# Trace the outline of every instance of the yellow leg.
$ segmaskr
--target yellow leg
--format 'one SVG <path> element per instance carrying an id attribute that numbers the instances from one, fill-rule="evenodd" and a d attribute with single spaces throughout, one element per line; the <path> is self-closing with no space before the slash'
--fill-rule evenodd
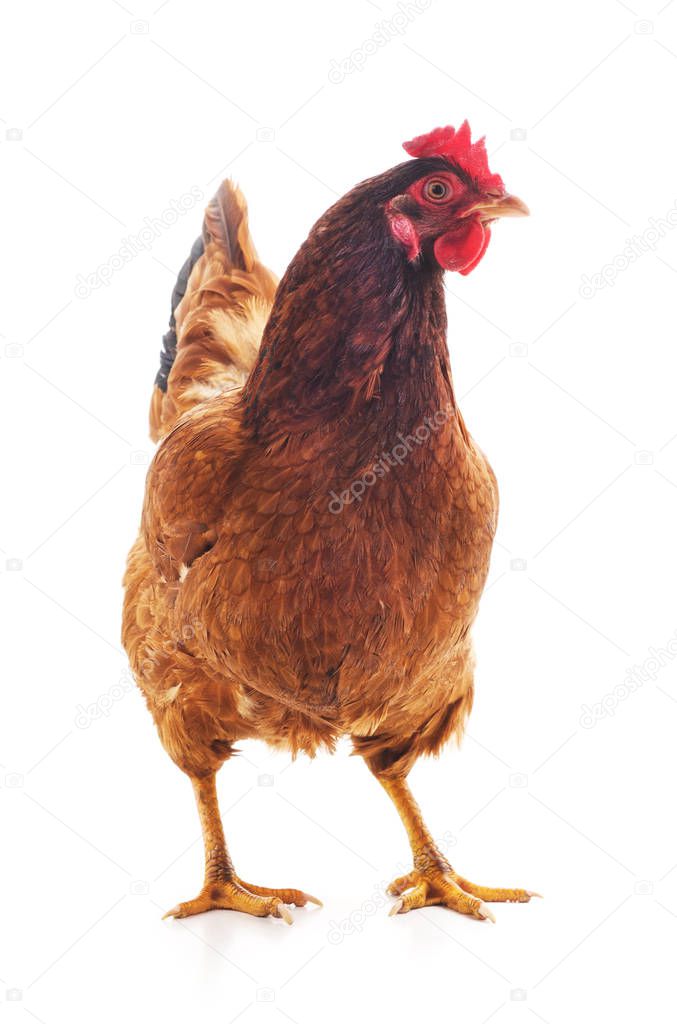
<path id="1" fill-rule="evenodd" d="M 538 894 L 524 889 L 484 887 L 473 884 L 456 873 L 438 848 L 426 826 L 420 810 L 404 778 L 391 779 L 377 774 L 379 781 L 394 803 L 406 829 L 413 854 L 414 870 L 395 880 L 388 889 L 389 894 L 397 897 L 390 914 L 404 913 L 421 907 L 441 904 L 459 912 L 481 919 L 496 920 L 485 902 L 526 902 Z"/>
<path id="2" fill-rule="evenodd" d="M 205 853 L 205 875 L 203 887 L 195 899 L 179 904 L 163 916 L 181 918 L 215 909 L 238 910 L 258 917 L 273 916 L 281 918 L 291 925 L 293 918 L 286 904 L 293 904 L 300 908 L 310 902 L 322 906 L 318 899 L 299 890 L 287 888 L 277 889 L 251 885 L 241 880 L 236 874 L 226 846 L 218 805 L 215 774 L 206 777 L 192 779 L 202 828 Z"/>

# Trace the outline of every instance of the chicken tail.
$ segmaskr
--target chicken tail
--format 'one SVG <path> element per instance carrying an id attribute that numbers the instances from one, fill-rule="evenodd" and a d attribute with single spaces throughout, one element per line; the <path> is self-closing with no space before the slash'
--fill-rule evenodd
<path id="1" fill-rule="evenodd" d="M 202 235 L 195 243 L 179 274 L 172 296 L 169 331 L 164 335 L 160 369 L 157 374 L 150 407 L 150 434 L 156 442 L 169 431 L 184 412 L 222 392 L 240 390 L 254 365 L 277 285 L 277 277 L 260 262 L 249 231 L 247 205 L 241 192 L 231 180 L 224 180 L 205 211 Z"/>

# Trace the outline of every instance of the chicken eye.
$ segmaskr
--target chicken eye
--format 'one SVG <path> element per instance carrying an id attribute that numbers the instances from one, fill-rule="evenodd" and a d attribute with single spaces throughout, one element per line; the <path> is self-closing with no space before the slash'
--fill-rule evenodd
<path id="1" fill-rule="evenodd" d="M 440 179 L 431 179 L 424 185 L 423 193 L 424 197 L 429 200 L 435 202 L 441 202 L 445 200 L 449 197 L 451 190 L 448 184 L 444 181 Z"/>

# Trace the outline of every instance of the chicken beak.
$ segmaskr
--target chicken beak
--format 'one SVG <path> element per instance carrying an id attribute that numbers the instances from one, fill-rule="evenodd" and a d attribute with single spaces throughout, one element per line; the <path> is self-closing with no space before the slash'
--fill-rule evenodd
<path id="1" fill-rule="evenodd" d="M 500 196 L 487 196 L 466 211 L 466 216 L 470 214 L 479 214 L 482 219 L 486 220 L 501 217 L 511 217 L 528 216 L 530 211 L 524 202 L 515 196 L 508 194 Z"/>

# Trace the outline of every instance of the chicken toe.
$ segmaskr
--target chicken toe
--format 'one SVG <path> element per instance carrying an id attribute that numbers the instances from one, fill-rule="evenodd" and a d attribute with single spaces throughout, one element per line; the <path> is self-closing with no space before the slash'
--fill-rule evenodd
<path id="1" fill-rule="evenodd" d="M 292 903 L 299 908 L 309 902 L 321 905 L 320 901 L 314 897 L 295 889 L 275 889 L 248 885 L 235 878 L 218 883 L 211 882 L 205 885 L 195 899 L 180 903 L 165 914 L 164 918 L 170 917 L 183 918 L 216 909 L 236 910 L 258 917 L 271 916 L 281 918 L 288 924 L 293 924 L 293 918 L 286 904 Z"/>
<path id="2" fill-rule="evenodd" d="M 494 915 L 481 898 L 477 898 L 461 888 L 455 879 L 453 871 L 437 867 L 431 867 L 423 871 L 415 870 L 402 878 L 397 879 L 388 889 L 389 894 L 398 896 L 390 911 L 390 917 L 423 907 L 442 905 L 463 914 L 469 915 L 481 920 L 489 920 L 495 923 Z"/>

